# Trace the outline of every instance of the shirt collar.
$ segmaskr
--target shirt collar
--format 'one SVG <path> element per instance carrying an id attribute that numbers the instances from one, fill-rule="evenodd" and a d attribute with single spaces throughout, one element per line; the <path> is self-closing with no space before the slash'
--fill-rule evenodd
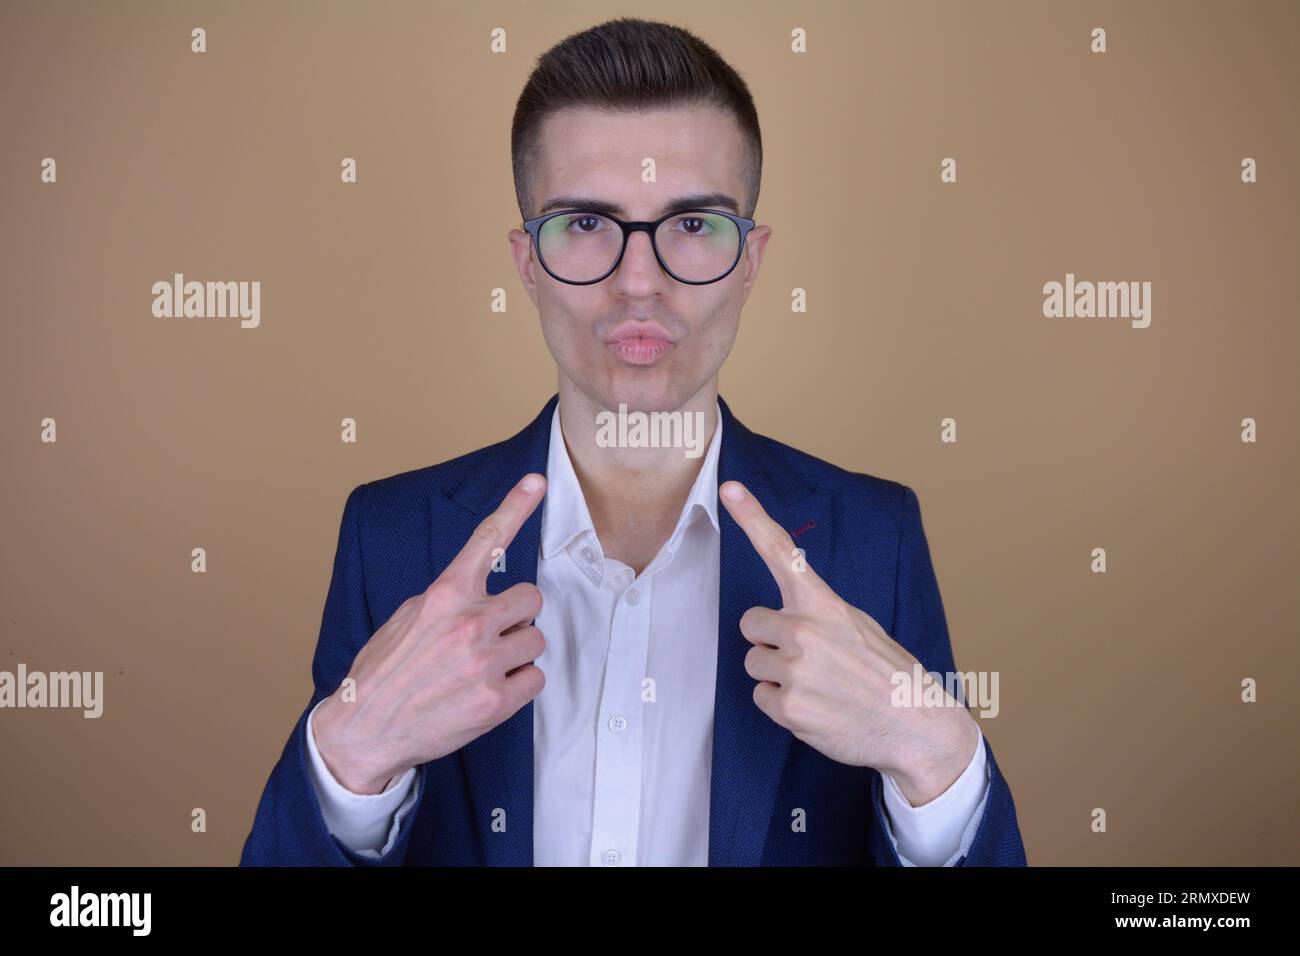
<path id="1" fill-rule="evenodd" d="M 546 469 L 547 493 L 544 499 L 541 523 L 542 556 L 549 559 L 572 542 L 574 538 L 588 531 L 595 538 L 594 526 L 563 438 L 557 402 L 552 418 Z M 716 532 L 720 533 L 718 514 L 717 469 L 720 451 L 723 415 L 716 404 L 715 431 L 696 478 L 667 546 L 670 551 L 675 549 L 681 536 L 694 519 L 697 510 L 703 510 Z"/>

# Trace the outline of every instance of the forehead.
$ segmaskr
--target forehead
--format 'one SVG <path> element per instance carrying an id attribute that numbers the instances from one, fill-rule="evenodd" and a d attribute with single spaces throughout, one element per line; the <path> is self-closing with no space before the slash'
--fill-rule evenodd
<path id="1" fill-rule="evenodd" d="M 652 218 L 677 197 L 721 192 L 744 204 L 744 137 L 733 115 L 722 109 L 711 105 L 671 107 L 632 111 L 609 111 L 590 108 L 567 108 L 546 116 L 539 131 L 540 157 L 535 173 L 533 194 L 539 210 L 556 197 L 583 197 L 602 200 L 619 206 L 626 218 Z M 642 182 L 644 160 L 654 159 L 655 182 Z"/>

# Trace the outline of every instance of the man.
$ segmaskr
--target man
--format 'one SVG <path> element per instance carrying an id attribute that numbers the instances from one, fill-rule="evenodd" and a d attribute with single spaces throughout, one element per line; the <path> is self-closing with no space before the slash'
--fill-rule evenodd
<path id="1" fill-rule="evenodd" d="M 915 492 L 896 482 L 846 471 L 745 429 L 716 391 L 771 229 L 754 223 L 762 150 L 754 104 L 742 79 L 699 39 L 670 25 L 621 18 L 568 38 L 541 58 L 519 100 L 511 136 L 516 189 L 525 229 L 510 232 L 511 250 L 558 368 L 558 395 L 516 436 L 451 461 L 360 485 L 348 494 L 313 669 L 315 691 L 270 777 L 242 856 L 242 864 L 373 865 L 1024 865 L 1012 796 L 974 719 L 964 706 L 897 706 L 898 675 L 955 669 Z M 623 407 L 701 424 L 696 445 L 633 442 L 606 415 Z"/>

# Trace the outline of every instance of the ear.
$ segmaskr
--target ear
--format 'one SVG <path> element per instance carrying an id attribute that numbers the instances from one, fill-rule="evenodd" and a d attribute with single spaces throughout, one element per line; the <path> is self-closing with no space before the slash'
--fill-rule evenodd
<path id="1" fill-rule="evenodd" d="M 757 225 L 746 235 L 745 246 L 745 276 L 743 284 L 746 299 L 755 281 L 762 263 L 766 245 L 772 233 L 771 227 L 767 225 Z"/>
<path id="2" fill-rule="evenodd" d="M 754 226 L 745 237 L 745 282 L 741 286 L 745 291 L 745 300 L 749 299 L 750 290 L 754 288 L 754 282 L 758 280 L 758 270 L 763 263 L 763 252 L 767 247 L 767 242 L 772 236 L 772 226 Z"/>
<path id="3" fill-rule="evenodd" d="M 511 254 L 513 258 L 522 283 L 535 307 L 537 306 L 537 292 L 536 273 L 534 269 L 539 267 L 532 253 L 532 239 L 529 233 L 521 229 L 511 229 L 507 237 L 511 247 Z"/>

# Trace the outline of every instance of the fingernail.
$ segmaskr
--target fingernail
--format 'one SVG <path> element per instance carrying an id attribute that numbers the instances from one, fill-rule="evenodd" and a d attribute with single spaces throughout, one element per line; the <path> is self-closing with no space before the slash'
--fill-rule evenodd
<path id="1" fill-rule="evenodd" d="M 738 501 L 742 499 L 744 495 L 743 488 L 737 483 L 729 483 L 724 486 L 723 493 L 724 497 L 731 501 Z"/>
<path id="2" fill-rule="evenodd" d="M 527 492 L 536 492 L 542 485 L 542 480 L 539 475 L 529 474 L 523 480 L 521 484 L 522 488 Z"/>

